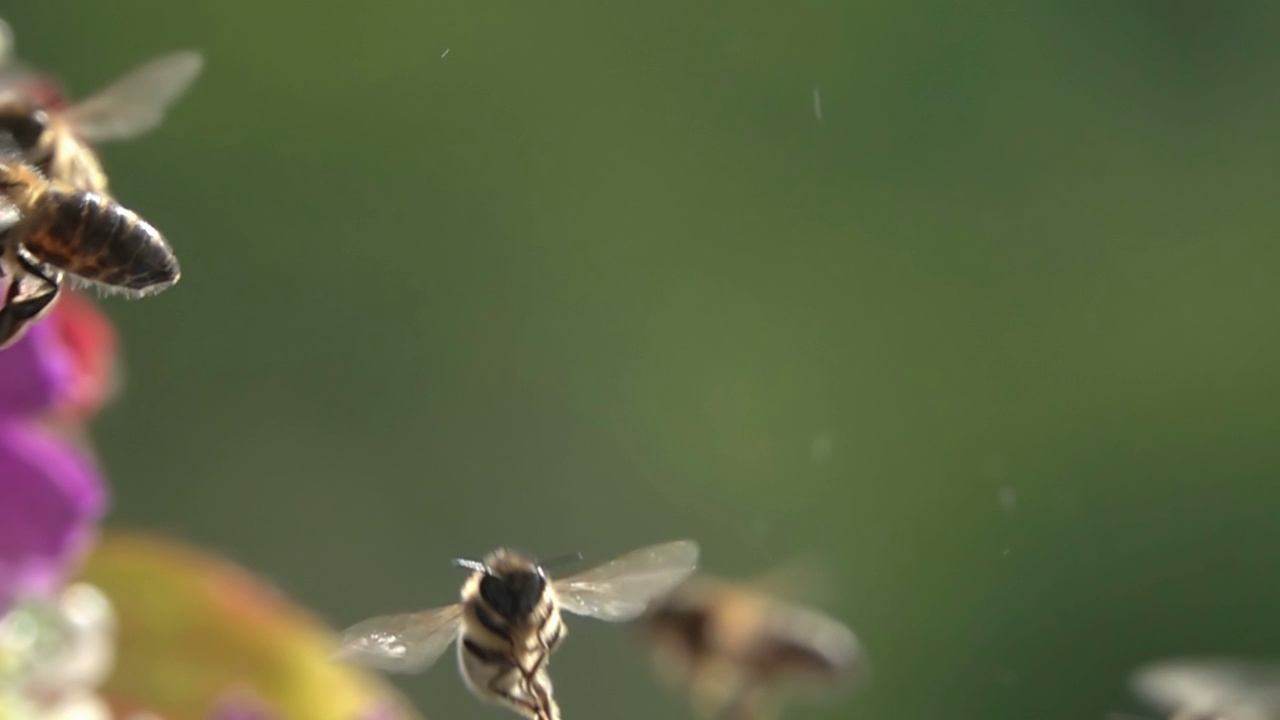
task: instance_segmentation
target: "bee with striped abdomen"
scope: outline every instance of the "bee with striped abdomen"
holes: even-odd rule
[[[699,548],[694,541],[684,540],[641,548],[612,561],[561,580],[551,581],[543,564],[508,549],[495,550],[480,561],[454,560],[456,566],[472,571],[461,591],[461,603],[411,613],[376,617],[354,625],[341,635],[338,658],[386,671],[408,673],[421,672],[433,664],[456,638],[460,673],[471,693],[484,700],[501,704],[532,720],[556,720],[560,717],[547,670],[549,656],[563,643],[567,632],[561,620],[560,610],[611,622],[630,621],[643,613],[649,603],[682,582],[696,569]]]
[[[64,273],[100,289],[138,296],[157,293],[175,284],[180,276],[178,263],[166,241],[151,225],[110,197],[101,161],[91,143],[134,138],[154,128],[200,73],[204,62],[198,53],[186,51],[161,56],[133,70],[86,99],[68,105],[54,80],[12,59],[12,34],[7,32],[0,39],[0,138],[0,277],[8,281],[0,314],[0,350],[16,341],[30,325],[51,308],[59,293]]]
[[[773,715],[775,694],[784,684],[845,685],[865,672],[865,660],[857,638],[844,624],[815,610],[783,601],[756,585],[699,577],[691,579],[652,605],[639,624],[654,653],[655,668],[663,680],[686,691],[701,717],[724,717],[733,720],[759,720]]]
[[[196,51],[180,51],[158,57],[130,71],[89,97],[67,105],[51,79],[17,64],[0,71],[0,132],[13,138],[27,163],[35,167],[48,178],[66,183],[78,189],[104,194],[108,192],[108,181],[93,143],[130,140],[149,132],[160,124],[169,108],[184,94],[202,70],[204,58]]]
[[[49,310],[59,291],[64,272],[95,285],[137,296],[155,293],[172,286],[180,277],[179,263],[162,235],[141,217],[106,196],[47,179],[17,156],[0,152],[0,275],[7,276],[8,284],[0,314],[0,349],[19,339],[28,326]]]

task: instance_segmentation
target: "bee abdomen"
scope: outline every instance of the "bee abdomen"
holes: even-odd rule
[[[513,629],[508,625],[500,620],[496,614],[478,597],[469,607],[477,622],[492,635],[509,643],[513,642]]]
[[[470,638],[463,636],[462,643],[464,650],[472,655],[480,662],[493,665],[500,665],[510,662],[508,653],[503,651],[484,647]]]
[[[176,283],[181,275],[177,259],[159,231],[132,211],[97,193],[52,189],[43,196],[31,230],[24,242],[32,254],[42,261],[87,280],[143,293],[160,291]]]

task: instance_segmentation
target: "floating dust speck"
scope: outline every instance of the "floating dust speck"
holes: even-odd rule
[[[824,464],[829,460],[832,450],[832,439],[829,433],[823,432],[815,436],[811,443],[810,452],[811,460],[816,464]]]

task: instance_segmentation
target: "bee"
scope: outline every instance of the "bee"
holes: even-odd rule
[[[4,305],[0,309],[0,349],[17,340],[29,325],[47,312],[58,295],[64,272],[90,282],[137,296],[156,293],[173,285],[180,277],[179,263],[161,233],[138,215],[107,196],[48,179],[17,156],[0,152],[0,264],[9,276]]]
[[[1280,666],[1263,664],[1223,658],[1208,659],[1176,659],[1157,662],[1139,668],[1131,677],[1131,686],[1136,695],[1175,720],[1280,720]]]
[[[112,199],[99,157],[90,142],[132,139],[158,126],[166,112],[196,78],[204,65],[200,53],[185,51],[165,55],[140,66],[84,100],[66,106],[50,80],[8,60],[13,35],[3,37],[5,64],[0,70],[0,246],[0,275],[9,279],[0,314],[0,350],[14,342],[55,303],[65,273],[86,284],[136,297],[158,293],[179,281],[180,267],[164,237],[150,224]]]
[[[169,108],[186,92],[203,68],[203,55],[193,51],[180,51],[161,56],[135,68],[85,99],[66,105],[50,80],[35,74],[19,65],[5,68],[0,76],[0,132],[12,137],[26,161],[48,177],[81,189],[105,195],[108,191],[108,181],[93,143],[134,139],[156,128],[162,121]]]
[[[471,572],[461,590],[461,603],[405,614],[376,617],[354,625],[340,636],[338,658],[389,672],[416,673],[430,668],[456,638],[459,671],[468,689],[479,699],[502,705],[531,720],[558,720],[559,714],[548,672],[549,656],[564,642],[567,631],[561,619],[561,611],[612,622],[630,621],[643,613],[648,603],[675,587],[696,569],[699,547],[689,539],[642,548],[575,575],[552,582],[545,569],[550,566],[508,549],[497,549],[479,561],[455,559],[453,565]]]
[[[660,679],[688,694],[699,716],[745,720],[771,717],[775,710],[774,694],[783,684],[804,684],[834,687],[850,684],[865,673],[865,661],[861,646],[853,632],[842,623],[815,610],[785,601],[763,590],[763,583],[742,584],[700,576],[689,580],[653,604],[638,622],[643,637],[650,645]]]

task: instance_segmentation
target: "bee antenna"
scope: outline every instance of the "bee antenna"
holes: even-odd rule
[[[475,572],[482,572],[488,574],[489,570],[486,565],[478,561],[460,558],[454,558],[451,562],[453,566],[459,568]]]
[[[580,562],[583,558],[582,552],[574,552],[554,557],[539,564],[541,568],[551,568],[568,564],[575,562]]]

